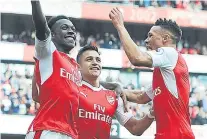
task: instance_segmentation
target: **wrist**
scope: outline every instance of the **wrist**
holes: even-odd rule
[[[117,25],[116,28],[118,32],[122,32],[125,28],[125,26],[123,25]]]

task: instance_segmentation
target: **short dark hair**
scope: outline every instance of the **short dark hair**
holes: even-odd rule
[[[87,45],[85,46],[79,50],[76,60],[77,60],[77,64],[78,63],[80,62],[80,58],[82,54],[86,51],[91,50],[96,51],[100,56],[100,53],[97,47],[95,46],[89,45]]]
[[[167,20],[166,18],[163,19],[159,18],[155,23],[156,26],[160,26],[160,27],[165,29],[169,31],[174,35],[172,39],[176,42],[174,43],[178,43],[180,40],[182,36],[182,31],[175,21],[170,20],[172,19]]]
[[[58,15],[58,16],[51,17],[48,21],[48,27],[51,29],[54,24],[59,20],[64,19],[71,20],[66,16],[62,15]]]

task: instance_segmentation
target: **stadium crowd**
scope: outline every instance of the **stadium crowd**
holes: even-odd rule
[[[29,115],[34,115],[37,109],[38,109],[38,105],[32,100],[31,88],[33,68],[33,65],[17,64],[9,64],[1,63],[0,65],[2,69],[0,75],[1,82],[0,87],[1,109],[1,113],[6,114]],[[200,78],[196,77],[191,77],[191,91],[189,109],[191,116],[192,124],[200,125],[207,124],[207,88],[204,86],[206,85]],[[124,84],[124,89],[135,89],[138,83],[130,80],[126,81],[125,77],[120,78],[119,74],[116,76],[110,74],[111,70],[105,70],[106,76],[101,76],[102,80],[107,81],[118,81]],[[141,118],[146,111],[148,110],[152,103],[147,104],[143,105],[138,105],[134,103],[129,103],[128,108],[137,118]],[[126,76],[128,76],[125,71]]]
[[[120,49],[120,44],[121,46],[120,40],[114,34],[110,33],[105,33],[87,36],[83,36],[79,31],[78,35],[78,39],[80,46],[83,46],[90,43],[100,48],[113,49]],[[15,42],[21,42],[26,43],[29,45],[34,45],[35,32],[33,31],[28,31],[23,31],[22,33],[18,34],[12,34],[2,31],[1,38],[2,41]],[[181,40],[177,45],[177,50],[184,54],[194,54],[207,55],[207,46],[205,45],[203,45],[198,42],[195,44],[191,44],[187,41],[189,40]],[[145,46],[144,48],[145,43],[144,40],[137,40],[134,38],[133,40],[135,41],[138,46],[139,46],[144,50],[146,50]]]
[[[141,7],[160,7],[175,8],[187,10],[192,10],[196,11],[203,10],[207,10],[207,1],[205,0],[88,0],[86,1],[95,2],[104,2],[111,3],[128,4],[132,4]]]

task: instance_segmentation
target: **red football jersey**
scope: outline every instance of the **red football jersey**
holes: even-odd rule
[[[82,86],[78,89],[80,89],[79,98],[80,98],[79,105],[79,118],[77,124],[78,122],[79,139],[109,139],[110,137],[110,130],[111,128],[112,118],[115,114],[117,109],[118,102],[117,101],[115,92],[108,90],[107,90],[102,87],[97,88],[92,86],[86,82],[82,81]]]
[[[78,70],[78,66],[74,59],[70,58],[65,53],[58,52],[54,44],[51,40],[51,34],[46,41],[40,41],[36,39],[35,46],[35,54],[36,62],[35,61],[36,70],[35,71],[36,81],[39,87],[39,93],[40,107],[37,114],[34,119],[30,126],[29,131],[45,130],[49,130],[62,133],[70,136],[74,138],[78,138],[76,123],[78,108],[79,100],[78,91],[79,93],[78,86],[81,80]]]
[[[154,70],[153,75],[152,92],[151,96],[149,95],[153,100],[153,104],[154,108],[156,123],[156,127],[157,133],[156,131],[155,139],[193,139],[195,138],[192,131],[191,127],[189,111],[189,96],[190,90],[189,77],[188,68],[184,59],[174,48],[170,48],[166,47],[167,48],[159,48],[156,53],[148,53],[152,56]]]

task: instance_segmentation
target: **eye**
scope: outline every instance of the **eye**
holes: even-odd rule
[[[87,58],[86,61],[88,61],[88,62],[92,61],[92,58]]]
[[[61,28],[61,29],[66,30],[68,29],[68,26],[67,25],[63,25]]]
[[[76,28],[74,26],[70,28],[73,29],[71,30],[76,31]]]
[[[95,59],[98,60],[96,61],[100,63],[101,61],[101,59],[100,58]]]
[[[148,37],[152,37],[154,35],[150,34],[149,33]]]

